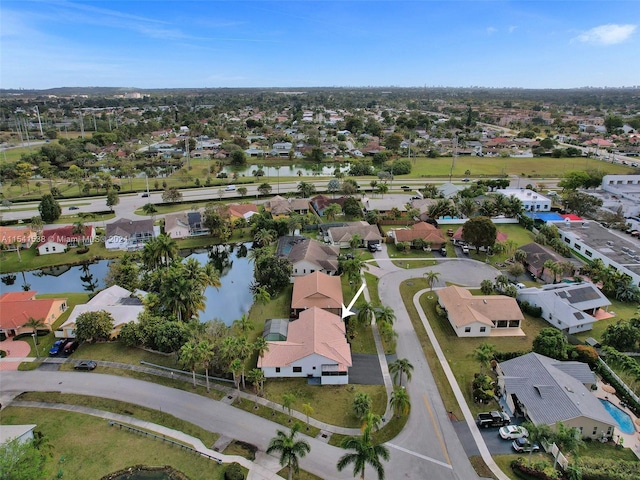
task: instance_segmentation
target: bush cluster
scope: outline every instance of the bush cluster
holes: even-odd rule
[[[235,462],[228,465],[225,470],[224,477],[225,480],[244,480],[244,474],[241,465]]]
[[[586,457],[579,460],[579,465],[583,480],[634,480],[640,478],[640,463],[618,460],[590,458],[592,457]]]
[[[542,308],[540,307],[531,305],[528,301],[523,301],[521,302],[520,303],[520,307],[523,312],[534,317],[539,318],[542,316]]]

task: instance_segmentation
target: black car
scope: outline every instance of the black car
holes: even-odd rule
[[[400,189],[406,190],[410,190],[411,188],[410,186],[404,185],[400,187],[402,188]]]
[[[74,367],[74,369],[79,370],[84,370],[89,371],[93,370],[97,367],[97,363],[94,361],[87,360],[85,361],[81,361],[77,363]]]
[[[79,207],[75,206],[71,206],[70,205],[69,210],[79,210]]]

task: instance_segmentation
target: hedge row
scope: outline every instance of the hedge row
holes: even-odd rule
[[[582,475],[582,480],[637,480],[640,476],[640,462],[632,462],[619,460],[601,459],[587,457],[579,459],[579,465]]]

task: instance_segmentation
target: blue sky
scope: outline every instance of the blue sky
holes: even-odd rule
[[[2,0],[0,7],[0,88],[46,88],[68,86],[113,86],[147,88],[210,87],[414,86],[555,88],[640,86],[640,3],[636,1],[489,0],[339,1],[207,1],[61,1]]]

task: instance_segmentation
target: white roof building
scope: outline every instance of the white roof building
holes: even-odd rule
[[[522,202],[525,211],[538,212],[547,212],[551,210],[551,205],[552,203],[550,199],[538,193],[528,189],[508,188],[506,189],[499,189],[494,192],[497,193],[502,194],[508,197],[514,196]]]

